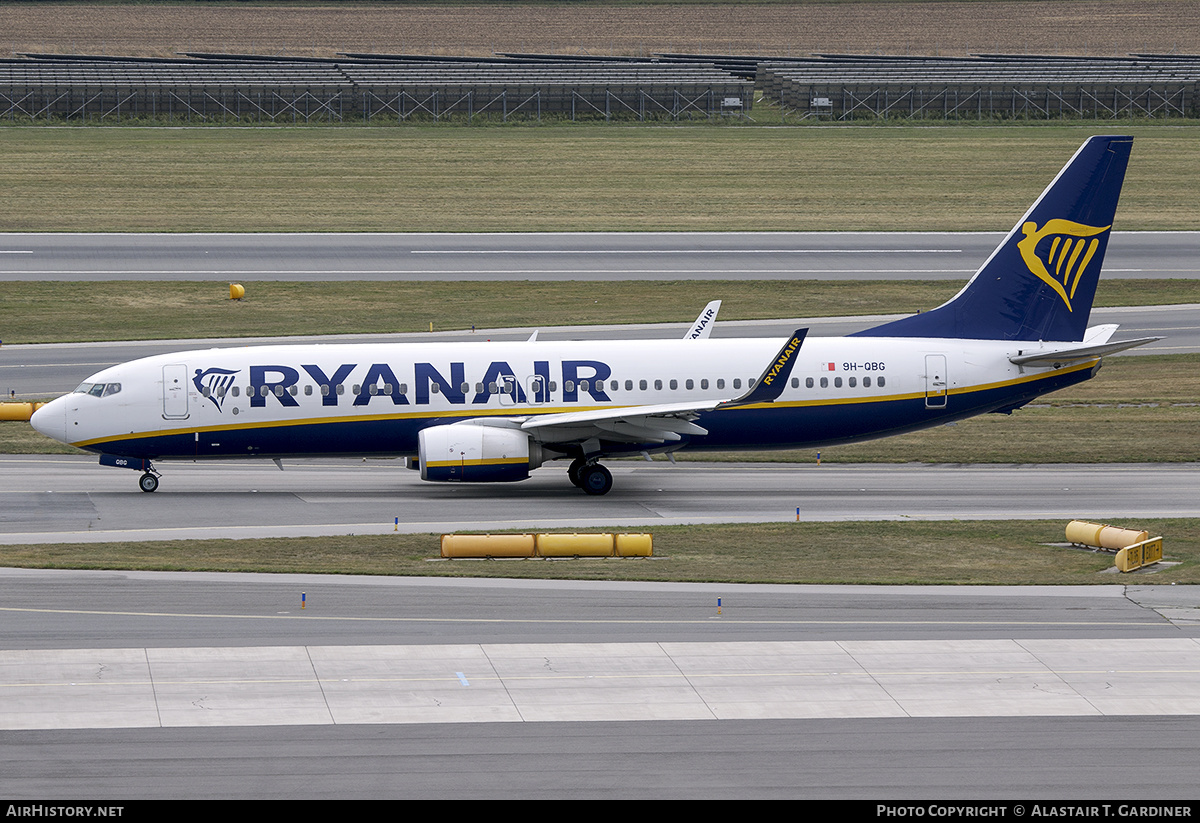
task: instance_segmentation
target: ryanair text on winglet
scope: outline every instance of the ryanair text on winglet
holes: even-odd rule
[[[765,384],[770,385],[776,377],[800,348],[802,341],[794,335],[781,353],[775,364],[762,379]]]

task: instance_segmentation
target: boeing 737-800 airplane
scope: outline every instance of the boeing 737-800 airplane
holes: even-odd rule
[[[613,482],[602,458],[682,450],[781,449],[848,443],[921,429],[988,412],[1012,412],[1040,395],[1090,379],[1104,356],[1157,338],[1110,342],[1116,325],[1086,327],[1133,139],[1100,135],[1085,143],[962,290],[936,309],[846,337],[811,339],[802,328],[784,340],[709,338],[718,305],[710,304],[682,340],[663,341],[520,342],[294,345],[213,349],[150,357],[105,369],[33,414],[33,427],[50,438],[98,453],[102,464],[140,470],[142,491],[156,491],[160,476],[152,460],[370,455],[405,456],[425,481],[520,481],[548,460],[570,459],[570,481],[590,495],[606,494]]]

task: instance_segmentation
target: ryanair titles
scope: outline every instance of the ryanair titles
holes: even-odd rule
[[[762,382],[769,386],[780,373],[784,371],[788,364],[795,354],[800,348],[803,342],[802,338],[793,336],[786,346],[782,349],[776,361],[771,368],[762,378]]]
[[[568,403],[589,399],[593,402],[612,402],[603,386],[612,373],[608,364],[594,360],[565,360],[558,364],[554,377],[561,378],[561,385],[551,378],[551,361],[534,361],[522,378],[506,361],[492,361],[481,374],[468,375],[465,362],[450,362],[447,367],[419,361],[399,376],[389,363],[356,364],[345,363],[333,368],[316,364],[303,364],[298,367],[280,364],[251,365],[244,370],[223,368],[196,369],[192,381],[198,391],[221,410],[227,397],[240,395],[240,386],[248,379],[245,391],[252,409],[265,407],[270,403],[290,407],[299,406],[300,384],[317,384],[322,406],[333,407],[346,404],[358,407],[388,400],[395,406],[430,405],[438,394],[450,405],[486,405],[495,394],[502,404],[544,403],[561,388],[561,401]]]

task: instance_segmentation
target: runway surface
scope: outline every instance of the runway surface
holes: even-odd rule
[[[823,280],[926,279],[965,280],[976,271],[1002,238],[1003,233],[695,233],[395,234],[0,234],[0,280],[415,280],[819,279]],[[1106,278],[1200,278],[1200,232],[1113,232],[1105,262]]]
[[[404,579],[307,576],[0,570],[0,719],[5,797],[601,797],[1150,798],[1194,798],[1200,707],[1200,594],[1195,587],[849,587]],[[1134,763],[1140,778],[1113,787],[1113,770]]]

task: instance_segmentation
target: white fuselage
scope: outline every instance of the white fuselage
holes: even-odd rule
[[[98,452],[160,458],[357,454],[416,454],[416,433],[425,426],[482,418],[499,418],[733,398],[747,390],[779,347],[778,339],[707,339],[703,340],[292,345],[198,350],[147,358],[106,369],[90,377],[81,390],[60,398],[38,412],[37,429],[59,440]],[[1007,360],[1020,345],[1003,341],[851,337],[807,339],[780,397],[773,403],[702,415],[699,423],[711,432],[681,445],[709,449],[788,447],[866,439],[1007,406],[1010,398],[1029,397],[1054,388],[1089,376],[1094,362],[1065,369],[1018,367]]]

